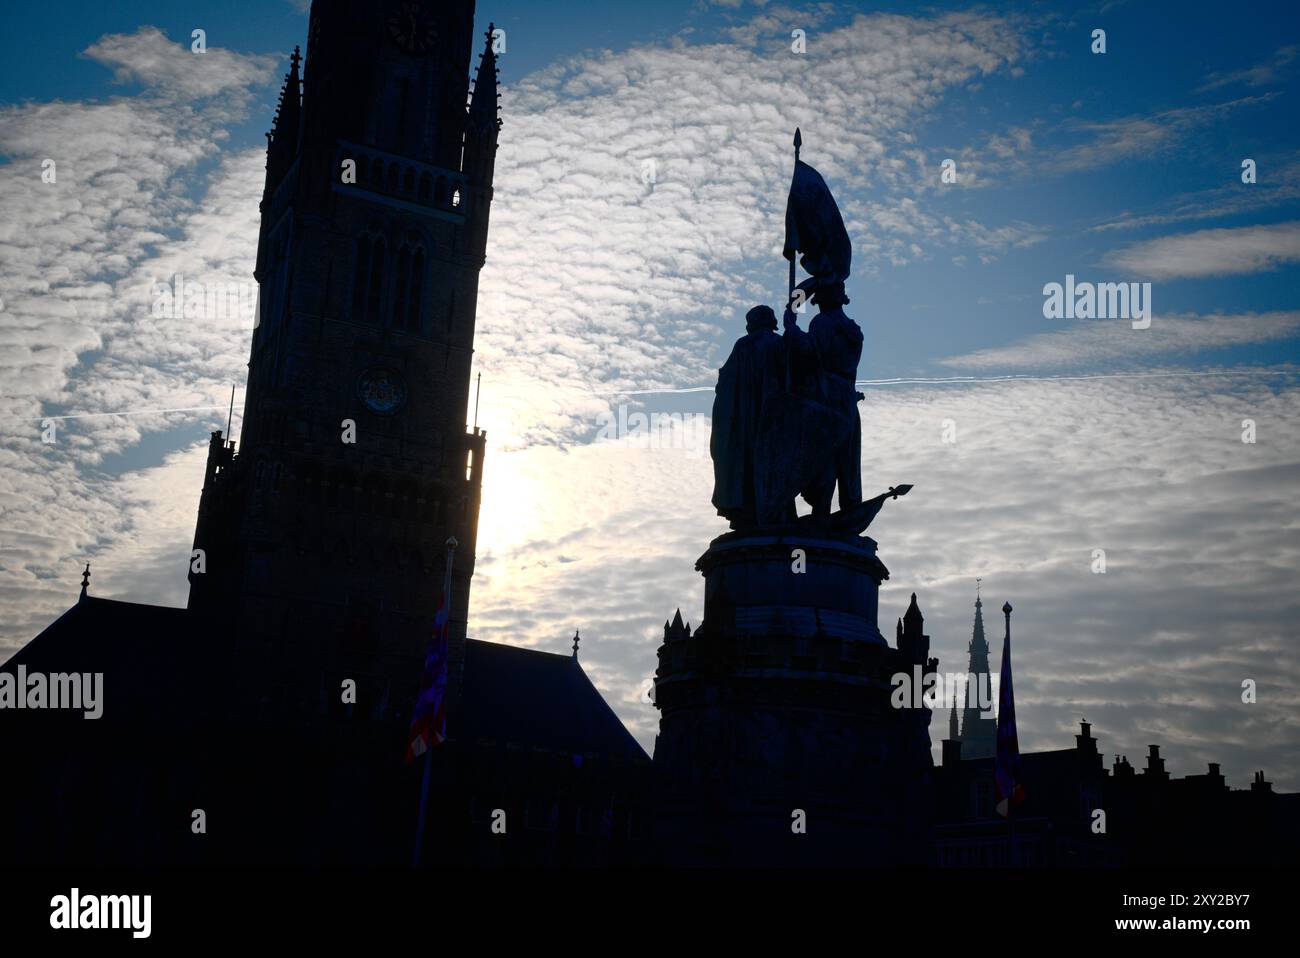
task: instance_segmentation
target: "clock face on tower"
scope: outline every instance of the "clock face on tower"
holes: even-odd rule
[[[358,380],[357,390],[358,396],[368,409],[376,413],[387,414],[394,412],[401,407],[405,400],[407,392],[405,382],[397,372],[383,367],[372,367],[361,374]]]
[[[433,48],[436,37],[434,22],[422,5],[414,0],[405,0],[388,19],[388,30],[393,42],[404,51],[411,54],[428,54]]]

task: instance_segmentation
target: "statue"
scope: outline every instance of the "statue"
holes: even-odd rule
[[[790,260],[790,297],[784,316],[784,336],[776,336],[774,311],[765,306],[755,307],[747,316],[747,335],[737,342],[720,372],[713,410],[713,433],[710,446],[715,472],[714,505],[736,530],[785,526],[797,521],[794,499],[801,495],[812,509],[811,521],[832,531],[863,530],[888,496],[904,495],[911,486],[901,486],[864,504],[861,487],[861,426],[856,403],[864,398],[854,385],[864,342],[861,328],[844,313],[844,283],[850,271],[851,244],[838,208],[821,174],[797,158],[802,136],[795,131],[796,164],[787,206],[784,256]],[[794,305],[809,300],[820,309],[804,330],[799,327]],[[794,286],[796,254],[809,278]],[[831,513],[831,502],[838,488],[839,512]]]
[[[728,518],[734,529],[750,526],[757,522],[759,513],[755,476],[758,471],[773,468],[774,464],[762,460],[757,451],[757,437],[765,406],[784,389],[786,366],[782,338],[776,334],[777,320],[771,306],[759,305],[750,310],[746,317],[746,335],[736,342],[729,357],[720,370],[713,407],[710,449],[715,471],[715,484],[712,502],[719,515]],[[794,520],[794,505],[791,499],[787,520]]]

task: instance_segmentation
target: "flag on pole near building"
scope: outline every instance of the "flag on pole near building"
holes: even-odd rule
[[[997,724],[995,771],[997,810],[1002,817],[1007,818],[1024,799],[1024,789],[1020,779],[1020,761],[1017,736],[1012,678],[1010,635],[1010,603],[1002,607],[1007,620],[1000,674],[999,705]]]
[[[409,736],[405,762],[409,763],[445,739],[445,698],[447,678],[449,617],[444,591],[435,620],[433,633],[427,651]]]

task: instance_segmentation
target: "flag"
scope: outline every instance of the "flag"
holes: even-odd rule
[[[1020,781],[1020,761],[1016,726],[1012,677],[1009,618],[1009,604],[1003,609],[1008,615],[1001,665],[996,743],[995,778],[996,784],[997,810],[1002,817],[1009,817],[1012,811],[1023,802],[1025,795],[1023,785]]]
[[[405,762],[409,763],[445,739],[445,699],[447,676],[448,638],[448,612],[444,592],[435,618],[434,629],[428,647],[411,725]]]
[[[852,248],[839,208],[825,181],[817,170],[802,161],[796,161],[786,209],[786,235],[783,256],[793,262],[797,252],[802,254],[799,262],[811,277],[799,285],[800,289],[810,289],[816,286],[842,284],[849,277]]]

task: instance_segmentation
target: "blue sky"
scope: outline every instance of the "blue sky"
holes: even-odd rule
[[[864,491],[916,484],[871,527],[892,577],[882,592],[882,630],[916,590],[943,669],[964,669],[976,575],[988,601],[1017,607],[1017,703],[1025,748],[1062,747],[1085,712],[1111,754],[1161,742],[1177,775],[1220,760],[1234,784],[1262,766],[1284,787],[1300,789],[1300,664],[1293,655],[1300,534],[1293,503],[1300,472],[1300,138],[1295,121],[1300,67],[1300,16],[1292,5],[1150,4],[762,4],[732,3],[479,3],[478,20],[505,28],[501,147],[476,346],[489,448],[471,634],[561,651],[580,626],[584,664],[632,730],[649,746],[655,714],[644,698],[658,628],[677,606],[697,622],[703,593],[692,562],[723,525],[711,514],[707,430],[593,443],[600,414],[623,403],[644,411],[709,413],[714,378],[751,305],[784,295],[781,225],[794,125],[840,202],[855,246],[848,312],[864,327]],[[222,425],[231,381],[241,389],[250,324],[237,317],[161,324],[147,317],[148,282],[180,272],[211,281],[250,281],[264,142],[289,50],[305,41],[306,15],[291,1],[254,4],[82,4],[8,12],[0,68],[0,600],[0,651],[30,638],[74,597],[81,561],[93,560],[97,594],[180,605],[207,430]],[[1154,322],[1144,331],[1123,320],[1045,320],[1042,288],[1069,275],[1095,282],[1151,282]],[[38,442],[42,416],[92,414],[63,421],[59,444]],[[210,49],[200,62],[188,50],[191,29],[205,28]],[[1242,678],[1264,689],[1256,707],[1239,703]],[[40,161],[59,161],[59,184],[40,184]],[[1256,160],[1258,183],[1241,183],[1242,159]],[[1093,29],[1106,29],[1106,54],[1090,52]],[[1257,443],[1241,442],[1243,419],[1257,422]],[[1109,555],[1104,576],[1090,570],[1096,548]],[[791,30],[806,30],[806,52],[791,51]],[[940,181],[946,158],[956,162],[957,183]],[[957,443],[940,440],[945,420],[956,424]],[[222,412],[138,412],[208,406]]]

